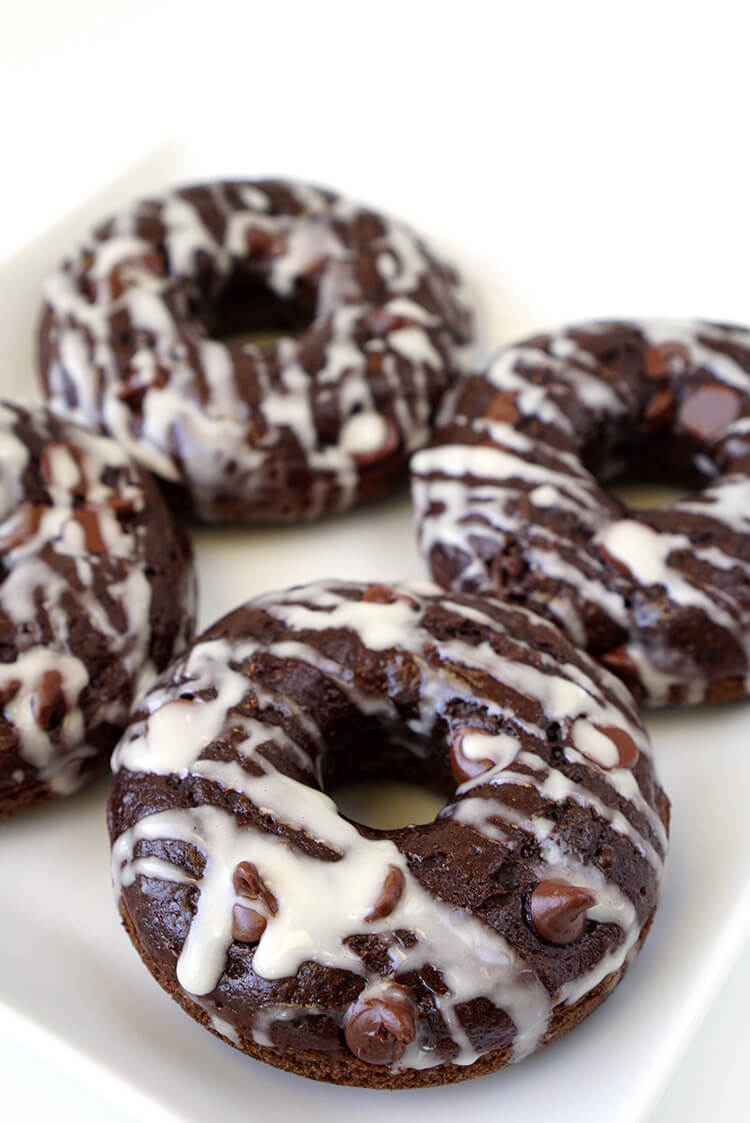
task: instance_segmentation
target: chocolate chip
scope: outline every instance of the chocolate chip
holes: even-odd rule
[[[398,601],[403,601],[416,611],[419,607],[419,603],[415,598],[405,594],[400,593],[393,589],[386,586],[375,584],[369,584],[361,598],[362,602],[373,603],[392,604]]]
[[[18,692],[21,686],[20,680],[14,679],[0,686],[0,708],[3,708],[11,702]]]
[[[624,730],[619,727],[594,725],[597,730],[613,742],[618,754],[618,767],[625,768],[632,768],[638,759],[639,751],[632,737]]]
[[[98,514],[94,509],[83,506],[76,509],[73,517],[83,529],[86,549],[89,553],[99,554],[106,553],[108,549],[107,545],[102,535]]]
[[[709,441],[718,438],[729,424],[740,416],[742,409],[741,397],[733,388],[719,383],[701,386],[682,401],[678,413],[678,422],[691,436],[700,441]]]
[[[108,303],[119,299],[127,289],[140,279],[133,276],[134,272],[146,273],[151,275],[162,276],[166,275],[166,263],[162,255],[155,251],[138,254],[134,254],[118,262],[110,272],[104,277],[97,279],[96,284],[96,299],[101,302]]]
[[[391,589],[385,586],[376,584],[370,584],[366,589],[362,596],[362,601],[366,602],[390,604],[395,602],[398,598],[396,593]]]
[[[247,861],[243,861],[237,864],[233,873],[233,888],[238,897],[260,901],[260,909],[241,904],[235,904],[233,912],[232,936],[236,941],[246,943],[256,943],[262,935],[267,925],[266,912],[273,916],[278,912],[278,903],[276,898],[266,885],[260,876],[255,865]]]
[[[482,774],[494,766],[495,761],[488,759],[476,759],[466,756],[461,748],[464,737],[468,734],[474,734],[487,735],[487,730],[473,727],[467,727],[458,731],[451,741],[450,752],[450,765],[453,776],[459,785]]]
[[[386,457],[392,454],[401,445],[401,438],[399,430],[394,421],[389,417],[383,416],[385,431],[383,438],[378,448],[366,451],[352,452],[352,458],[358,466],[366,468],[370,465],[378,463]]]
[[[620,645],[598,656],[599,660],[614,673],[624,678],[634,679],[640,682],[640,676],[638,666],[628,652],[626,646]]]
[[[269,258],[280,256],[285,252],[286,246],[283,237],[277,234],[273,234],[251,225],[246,232],[245,238],[248,251],[251,257]]]
[[[31,696],[30,705],[32,715],[37,724],[41,729],[46,731],[61,724],[65,716],[66,706],[62,675],[57,670],[50,670],[43,673],[36,688]]]
[[[251,944],[257,943],[265,930],[267,923],[266,917],[254,909],[236,904],[233,909],[232,938],[238,942]]]
[[[682,343],[675,341],[668,341],[648,348],[645,354],[644,363],[644,369],[647,376],[653,378],[664,378],[682,374],[690,368],[690,355],[687,347]]]
[[[106,504],[114,513],[117,518],[122,522],[126,522],[134,517],[138,510],[138,508],[135,496],[127,496],[113,492],[106,500]]]
[[[550,943],[560,946],[568,945],[579,939],[584,930],[586,922],[585,912],[596,903],[596,896],[590,891],[581,887],[550,879],[544,879],[538,883],[531,893],[528,902],[528,913],[531,924],[541,938]]]
[[[482,412],[485,417],[512,425],[520,419],[521,415],[516,403],[517,399],[515,393],[508,391],[500,391],[493,396]]]
[[[260,876],[255,865],[247,861],[241,861],[235,868],[233,876],[233,887],[236,894],[241,897],[260,900],[272,915],[276,915],[278,911],[278,903],[276,898],[266,885]]]
[[[364,916],[365,922],[373,922],[390,915],[398,903],[405,887],[405,878],[401,869],[394,865],[389,865],[387,874],[384,880],[381,891],[374,905]]]
[[[7,552],[16,548],[31,540],[37,532],[46,507],[23,503],[0,531],[0,551]]]
[[[347,1045],[353,1054],[366,1063],[376,1065],[390,1065],[399,1059],[416,1037],[415,1005],[406,989],[395,984],[386,984],[362,992],[346,1014],[344,1034]]]
[[[643,426],[649,432],[657,431],[667,426],[673,415],[676,402],[674,394],[669,389],[661,389],[649,400],[643,415]]]

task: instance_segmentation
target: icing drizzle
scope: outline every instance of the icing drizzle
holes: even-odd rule
[[[206,520],[314,518],[331,509],[343,509],[383,488],[412,451],[427,442],[441,396],[466,367],[472,332],[467,300],[456,274],[406,228],[325,191],[299,184],[270,182],[224,183],[181,190],[137,204],[89,236],[45,285],[47,313],[42,330],[42,372],[47,395],[56,412],[105,430],[148,469],[182,487],[196,515]],[[272,341],[212,340],[206,314],[235,286],[244,287],[247,305],[264,295],[288,310],[303,302],[313,321],[295,337],[291,330]],[[381,481],[372,472],[381,463],[391,469]]]
[[[124,727],[134,695],[149,685],[160,668],[152,663],[151,585],[146,547],[145,498],[142,476],[113,441],[56,421],[48,413],[0,404],[0,538],[3,550],[3,579],[0,588],[0,621],[10,657],[0,663],[3,749],[20,757],[25,767],[14,769],[3,785],[39,780],[58,796],[76,791],[87,777],[87,761],[107,750],[93,746],[90,735],[101,741],[104,726]],[[194,592],[187,567],[176,572],[175,603],[184,606],[166,654],[183,647],[192,629]],[[94,683],[79,626],[83,620],[89,641],[94,634],[107,654],[103,672],[121,685],[114,694],[100,674]]]
[[[500,350],[485,371],[467,380],[444,410],[434,444],[412,458],[412,484],[420,544],[436,579],[448,588],[505,595],[553,619],[578,644],[591,647],[648,705],[703,701],[717,682],[732,681],[750,691],[750,598],[747,594],[750,464],[750,334],[746,330],[698,322],[647,321],[636,323],[589,323]],[[598,482],[622,472],[629,454],[617,450],[634,426],[692,447],[692,476],[705,482],[704,490],[660,510],[627,511]],[[684,642],[685,630],[723,632],[712,644],[726,653],[716,666],[694,659]],[[592,448],[599,449],[597,477],[585,468],[581,457]],[[604,631],[612,636],[612,651],[602,647]]]
[[[232,875],[239,862],[251,862],[276,902],[253,952],[252,971],[263,980],[288,980],[308,961],[360,977],[371,987],[432,966],[444,982],[432,995],[451,1045],[446,1055],[419,1033],[393,1067],[415,1069],[446,1062],[469,1065],[480,1055],[461,1021],[464,1005],[482,996],[507,1013],[513,1025],[513,1056],[518,1060],[542,1043],[556,1007],[574,1002],[628,962],[645,920],[642,900],[631,900],[623,886],[569,844],[549,816],[573,804],[596,818],[640,862],[653,901],[661,875],[667,833],[655,806],[649,741],[621,684],[569,647],[555,630],[525,612],[442,594],[432,585],[363,586],[340,582],[323,582],[256,599],[212,628],[147,694],[112,759],[117,779],[112,806],[142,776],[171,776],[214,785],[194,807],[163,809],[134,818],[113,841],[113,877],[126,905],[149,878],[195,888],[194,909],[176,965],[177,981],[209,1011],[226,966],[237,894]],[[347,700],[347,725],[367,719],[396,734],[405,751],[448,753],[449,741],[468,727],[464,752],[490,766],[458,788],[438,820],[505,854],[531,839],[530,884],[549,876],[592,891],[589,929],[610,932],[585,958],[587,966],[550,991],[534,957],[498,926],[438,895],[418,878],[407,842],[390,833],[362,835],[319,787],[322,758],[339,735],[325,707],[309,707],[305,724],[299,722],[299,700],[278,671],[298,665],[313,675],[315,697],[334,691]],[[622,730],[638,748],[638,771],[618,766],[592,738],[581,738],[581,724]],[[387,949],[387,966],[378,974],[368,969],[351,937],[377,935]],[[234,793],[274,828],[240,821],[226,804],[226,793]],[[199,872],[163,850],[164,841],[196,847],[204,862]],[[385,910],[371,911],[393,869],[403,887]],[[273,1006],[255,1012],[253,1035],[257,1043],[268,1045]],[[532,793],[548,808],[545,815],[521,812],[512,792]],[[553,762],[547,741],[550,722],[557,726],[562,758]],[[310,1006],[289,1010],[281,1003],[277,1020],[312,1012]],[[450,639],[432,620],[437,612],[452,620]],[[408,706],[402,696],[404,678],[419,685]],[[233,753],[207,752],[231,741]],[[551,638],[554,654],[539,644]],[[344,1010],[326,1011],[340,1021]]]

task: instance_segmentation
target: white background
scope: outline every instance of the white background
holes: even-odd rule
[[[600,315],[675,314],[748,321],[750,256],[748,124],[748,37],[741,3],[514,3],[290,2],[67,0],[0,0],[0,255],[5,256],[76,207],[94,190],[171,137],[188,136],[205,173],[288,174],[328,183],[402,216],[459,257],[485,308],[485,338],[490,346],[551,323]],[[750,995],[750,955],[743,957],[713,1007],[653,1117],[659,1123],[715,1117],[733,1123],[748,1118],[742,1084],[750,1035],[743,1012]],[[0,1039],[0,1085],[4,1118],[76,1120],[126,1119],[71,1078],[33,1060],[34,1041]],[[720,769],[721,727],[706,748]]]

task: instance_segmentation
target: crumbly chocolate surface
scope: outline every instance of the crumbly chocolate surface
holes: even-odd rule
[[[412,460],[412,485],[421,548],[437,581],[446,588],[489,594],[542,613],[625,681],[639,701],[652,706],[726,700],[748,694],[750,678],[750,330],[698,321],[593,322],[536,337],[500,351],[484,371],[465,380],[444,411],[432,446]],[[695,493],[660,509],[630,510],[605,490],[606,483],[629,480],[668,483],[696,489]]]
[[[72,793],[102,769],[126,723],[134,698],[191,638],[194,624],[194,587],[190,544],[170,516],[153,480],[125,456],[114,442],[53,417],[48,411],[1,403],[0,408],[0,668],[0,815],[9,815],[54,796]]]
[[[114,877],[125,927],[152,973],[189,1013],[250,1055],[313,1078],[376,1087],[415,1087],[475,1076],[522,1057],[571,1028],[606,996],[634,957],[656,909],[667,838],[668,802],[655,777],[649,742],[628,692],[548,623],[518,608],[421,584],[386,586],[330,581],[260,597],[230,614],[202,635],[144,697],[115,753],[109,815]],[[446,804],[434,822],[384,832],[343,819],[323,790],[343,780],[384,776],[416,779],[445,792]]]
[[[107,432],[166,483],[168,498],[204,521],[301,521],[383,494],[401,474],[410,453],[427,442],[443,394],[466,368],[473,321],[457,274],[406,227],[328,191],[300,183],[267,181],[201,184],[141,202],[97,228],[48,280],[40,332],[40,368],[45,391],[56,412]]]

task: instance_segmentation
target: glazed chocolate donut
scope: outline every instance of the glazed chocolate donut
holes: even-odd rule
[[[304,586],[249,602],[206,631],[145,696],[112,760],[116,773],[109,804],[114,878],[125,928],[154,977],[196,1019],[250,1055],[305,1076],[337,1083],[396,1088],[451,1082],[481,1074],[523,1057],[573,1027],[613,989],[644,937],[656,907],[666,845],[668,803],[654,776],[649,743],[630,696],[619,681],[572,646],[559,630],[523,609],[418,584],[385,587],[332,581]],[[385,832],[344,819],[324,790],[333,783],[379,776],[414,779],[445,792],[448,801],[434,822]]]
[[[133,464],[113,441],[61,421],[47,411],[0,403],[0,815],[8,815],[54,796],[71,794],[103,768],[126,723],[134,698],[193,636],[194,592],[190,546],[181,530],[175,525],[152,479]]]
[[[715,323],[658,322],[594,323],[535,337],[499,352],[484,373],[466,379],[446,409],[432,447],[418,454],[412,461],[413,492],[421,547],[436,580],[446,588],[490,594],[527,607],[556,622],[577,643],[621,677],[640,701],[648,705],[726,700],[748,694],[750,681],[750,331]],[[604,482],[625,479],[680,484],[696,492],[661,509],[631,510],[605,491]]]
[[[54,411],[111,434],[143,465],[171,484],[167,495],[204,521],[298,521],[346,508],[384,492],[402,472],[409,454],[429,439],[436,410],[447,388],[466,367],[472,320],[457,275],[405,227],[328,191],[297,183],[262,181],[218,183],[187,188],[142,203],[97,228],[47,282],[40,334],[40,365],[45,392]]]

